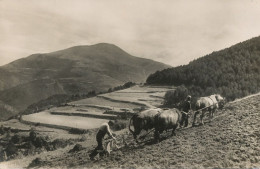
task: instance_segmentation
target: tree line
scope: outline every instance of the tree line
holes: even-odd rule
[[[148,77],[146,83],[150,85],[172,85],[177,86],[184,85],[187,89],[189,93],[195,97],[207,96],[211,94],[218,93],[226,97],[228,101],[243,97],[247,95],[259,92],[260,86],[260,36],[241,43],[235,45],[229,48],[216,52],[210,54],[192,61],[188,65],[184,65],[155,72]]]

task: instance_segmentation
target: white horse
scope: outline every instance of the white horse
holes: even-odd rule
[[[202,125],[204,124],[203,119],[205,112],[209,111],[210,119],[211,121],[212,117],[213,119],[214,113],[218,108],[222,109],[224,106],[224,98],[218,94],[216,94],[206,97],[201,97],[197,99],[195,106],[196,111],[195,112],[193,122],[193,126],[194,126],[196,121],[196,117],[198,113],[201,113],[200,120],[202,121],[200,122]]]

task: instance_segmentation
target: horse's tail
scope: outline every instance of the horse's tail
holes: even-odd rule
[[[130,126],[131,126],[132,120],[135,115],[133,115],[130,120],[129,123],[129,130],[134,136],[134,131],[132,130]]]

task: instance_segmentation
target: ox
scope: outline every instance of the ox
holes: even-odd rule
[[[222,109],[224,107],[224,103],[225,103],[223,96],[222,98],[219,94],[215,94],[207,97],[201,97],[197,99],[195,106],[195,112],[193,120],[193,126],[195,125],[196,119],[197,114],[201,113],[200,120],[201,120],[200,123],[201,124],[203,125],[204,124],[203,119],[205,112],[209,112],[210,119],[212,119],[214,115],[214,113],[218,108]]]
[[[162,111],[161,109],[157,108],[155,109],[151,109],[145,110],[136,114],[134,114],[130,120],[129,125],[129,130],[133,135],[136,142],[138,142],[137,137],[137,135],[139,135],[142,129],[143,130],[149,131],[147,130],[154,128],[154,119],[155,115]],[[134,131],[130,129],[131,122],[132,121],[134,129]]]
[[[167,131],[169,129],[173,129],[172,131],[172,135],[176,135],[175,132],[175,131],[178,126],[180,122],[183,117],[181,112],[178,109],[174,108],[172,109],[165,110],[159,113],[155,116],[155,128],[154,137],[156,141],[159,141],[160,137],[160,133],[161,133],[165,130]]]

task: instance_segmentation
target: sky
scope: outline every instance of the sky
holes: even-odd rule
[[[28,56],[35,53],[47,53],[79,45],[91,45],[99,43],[110,43],[116,45],[132,55],[155,60],[173,66],[184,65],[197,58],[231,46],[235,44],[260,35],[260,0],[254,0],[159,0],[69,0],[0,0],[0,66],[20,58]]]

